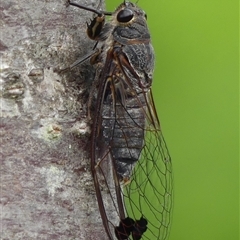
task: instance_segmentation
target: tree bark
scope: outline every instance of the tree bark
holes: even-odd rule
[[[1,119],[0,123],[1,129],[1,157],[0,202],[1,206],[0,213],[1,226],[0,233],[0,238],[4,240],[11,239],[106,239],[96,200],[94,188],[90,171],[90,162],[88,156],[89,125],[86,121],[86,104],[89,87],[94,76],[94,70],[87,62],[71,71],[60,73],[54,71],[54,69],[66,67],[89,52],[94,44],[86,35],[86,22],[93,17],[91,13],[71,6],[66,7],[66,0],[25,0],[17,1],[1,1],[1,40],[0,44],[1,64],[0,68],[1,83]],[[88,6],[97,6],[98,1],[89,1]],[[86,4],[86,1],[78,1],[78,3]]]

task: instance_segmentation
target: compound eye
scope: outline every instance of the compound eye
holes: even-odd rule
[[[128,8],[122,10],[118,13],[117,17],[117,21],[122,23],[126,23],[130,21],[133,17],[134,16],[133,12],[129,9],[126,9]]]

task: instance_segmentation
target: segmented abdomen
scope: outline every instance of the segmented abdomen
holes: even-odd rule
[[[144,142],[144,129],[145,125],[144,106],[140,106],[139,102],[142,97],[143,99],[143,94],[141,93],[137,96],[126,98],[124,106],[121,101],[117,101],[113,107],[113,102],[105,101],[103,105],[102,117],[102,121],[103,131],[102,129],[103,140],[108,147],[115,162],[117,172],[121,180],[130,178],[133,167],[140,157],[141,152]]]

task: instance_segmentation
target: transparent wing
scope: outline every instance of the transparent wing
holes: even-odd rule
[[[173,189],[172,184],[172,170],[171,159],[164,139],[159,125],[153,101],[151,92],[149,92],[146,97],[147,102],[146,109],[146,121],[144,143],[141,152],[140,158],[133,169],[130,181],[123,188],[124,203],[127,215],[133,219],[141,219],[141,217],[147,220],[147,230],[141,239],[167,239],[169,233],[171,213],[173,203],[172,202]]]
[[[93,147],[94,153],[92,160],[93,172],[99,207],[106,231],[110,239],[167,239],[169,231],[172,206],[172,174],[171,159],[164,139],[161,131],[152,96],[150,89],[147,93],[138,93],[133,89],[124,93],[124,87],[115,82],[113,83],[105,80],[102,94],[103,98],[101,101],[101,110],[95,122],[95,127],[97,130],[93,139],[95,143]]]

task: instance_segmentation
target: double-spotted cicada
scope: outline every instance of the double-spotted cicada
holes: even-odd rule
[[[96,15],[87,28],[87,33],[90,38],[97,41],[93,53],[90,57],[90,62],[96,66],[96,75],[90,95],[89,108],[94,108],[94,112],[91,116],[93,122],[92,126],[91,147],[91,167],[100,213],[108,238],[121,240],[126,239],[149,239],[153,240],[167,239],[170,226],[170,218],[172,207],[172,174],[171,159],[163,137],[153,100],[151,88],[154,63],[154,53],[149,32],[146,21],[146,13],[135,4],[125,1],[112,13],[98,10],[69,1],[69,4],[95,13]],[[110,21],[105,23],[105,15],[110,15]],[[107,198],[103,196],[103,191],[107,191]],[[96,106],[91,106],[94,100]]]

